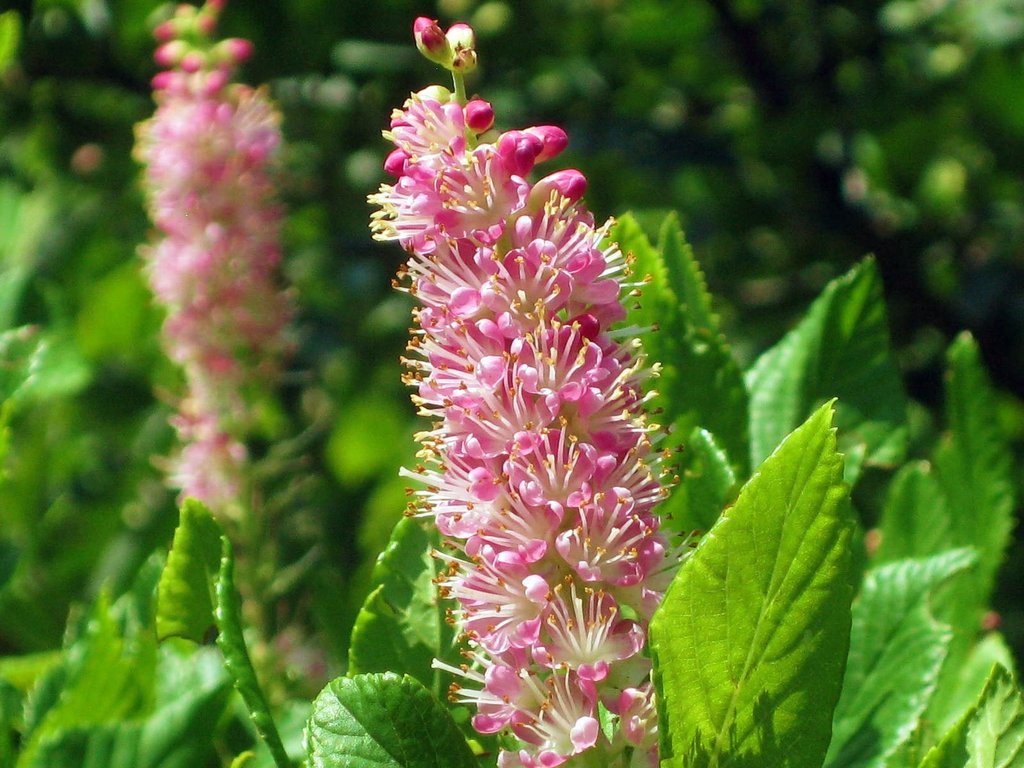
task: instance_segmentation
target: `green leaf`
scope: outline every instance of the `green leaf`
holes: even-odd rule
[[[41,682],[44,686],[48,679],[60,683],[59,687],[50,686],[47,707],[35,710],[33,720],[26,719],[27,739],[17,764],[18,768],[33,768],[58,764],[46,757],[48,748],[64,739],[69,732],[114,723],[143,714],[152,703],[153,689],[153,672],[156,654],[155,640],[145,632],[138,632],[128,637],[123,636],[106,599],[101,597],[92,611],[83,637],[68,648],[65,663],[55,677],[45,676]]]
[[[750,394],[750,438],[752,465],[759,463],[788,432],[826,399],[838,397],[836,421],[840,437],[840,450],[847,454],[846,479],[853,483],[859,474],[862,464],[889,466],[901,460],[907,444],[906,399],[898,368],[890,351],[883,292],[874,261],[869,259],[827,286],[803,320],[775,346],[763,354],[748,373],[747,384]]]
[[[257,731],[267,746],[278,768],[290,768],[291,764],[261,689],[246,646],[241,621],[240,599],[234,584],[234,561],[230,541],[222,535],[220,567],[215,584],[216,604],[215,614],[218,628],[217,644],[224,656],[225,665],[246,705]]]
[[[436,526],[425,526],[419,518],[403,518],[395,527],[389,544],[378,558],[372,578],[375,586],[362,606],[353,629],[349,655],[349,674],[390,671],[415,677],[438,697],[445,693],[447,684],[440,671],[431,667],[434,658],[453,660],[454,632],[446,620],[446,610],[440,601],[434,579],[439,571],[439,562],[430,553],[440,544]]]
[[[35,326],[25,326],[0,333],[0,401],[6,400],[16,407],[27,402],[39,402],[49,398],[75,394],[88,384],[91,372],[72,342],[53,333],[46,332]]]
[[[1011,472],[1011,454],[1005,437],[1000,430],[995,395],[980,362],[977,345],[969,335],[963,334],[951,345],[948,355],[948,373],[946,403],[949,432],[936,454],[935,463],[938,480],[949,506],[950,539],[955,546],[974,546],[979,552],[979,566],[969,590],[974,596],[973,605],[976,618],[987,605],[1012,531],[1015,490]]]
[[[221,529],[204,504],[196,499],[189,498],[184,501],[180,513],[180,519],[158,588],[156,626],[158,639],[179,636],[198,642],[203,642],[214,623],[214,582],[220,567],[221,551]]]
[[[817,411],[766,460],[681,568],[651,624],[654,681],[657,687],[663,765],[671,768],[713,766],[820,765],[829,742],[833,710],[839,694],[849,642],[851,588],[850,538],[854,525],[848,507],[829,403]]]
[[[230,686],[220,661],[202,649],[186,656],[169,650],[164,646],[159,666],[156,706],[143,717],[135,717],[89,726],[74,726],[63,730],[40,749],[35,764],[52,768],[62,767],[89,768],[190,768],[207,763],[214,753],[213,738],[225,710]]]
[[[0,14],[0,74],[4,73],[13,63],[17,55],[21,32],[20,15],[15,11],[8,11]]]
[[[879,527],[880,543],[873,557],[875,564],[906,558],[927,557],[948,549],[954,545],[949,528],[951,523],[945,499],[932,467],[928,462],[921,461],[907,464],[895,475],[890,486]]]
[[[1024,764],[1024,698],[1010,673],[1003,666],[995,665],[976,704],[947,732],[938,745],[928,752],[919,768],[1018,768]]]
[[[831,768],[881,768],[917,729],[937,680],[951,636],[949,628],[937,623],[929,610],[928,599],[937,585],[973,563],[977,557],[969,550],[959,549],[923,560],[903,560],[882,566],[867,573],[853,609],[850,650],[842,691],[835,713],[832,739],[825,763]]]
[[[657,329],[643,337],[648,360],[661,366],[660,376],[655,383],[657,394],[651,405],[657,419],[671,429],[677,441],[689,436],[697,426],[713,433],[740,472],[745,475],[748,448],[747,425],[747,396],[742,375],[719,328],[704,279],[674,215],[667,216],[661,228],[658,248],[654,249],[633,216],[625,215],[618,222],[611,236],[632,259],[633,273],[647,282],[638,302],[629,312],[628,323],[639,327]]]
[[[679,461],[679,481],[669,497],[659,505],[659,513],[665,521],[666,527],[683,532],[695,530],[707,531],[715,523],[724,505],[733,499],[736,476],[726,454],[718,445],[713,435],[706,430],[695,428],[687,440]]]
[[[458,728],[441,703],[414,678],[389,673],[335,679],[317,696],[307,730],[309,768],[477,768],[477,762]]]
[[[1014,492],[1009,445],[1000,431],[995,396],[980,362],[977,345],[969,335],[963,334],[949,348],[946,407],[949,430],[934,457],[936,479],[946,501],[945,513],[934,524],[949,530],[946,538],[949,546],[971,546],[979,552],[978,566],[970,572],[958,577],[935,606],[937,617],[951,624],[954,634],[949,657],[929,714],[939,727],[946,727],[960,715],[954,697],[960,686],[958,679],[960,670],[980,632],[983,616],[989,607],[997,570],[1002,562],[1013,526]]]

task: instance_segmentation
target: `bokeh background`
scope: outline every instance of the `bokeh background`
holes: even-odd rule
[[[365,591],[368,570],[406,504],[398,466],[413,461],[415,416],[399,378],[411,304],[389,285],[403,253],[370,240],[366,197],[383,180],[381,128],[409,91],[445,79],[412,47],[411,22],[419,14],[475,25],[481,64],[468,86],[494,103],[500,127],[554,122],[567,128],[572,144],[558,164],[577,166],[590,177],[589,203],[600,218],[629,210],[654,226],[666,211],[676,210],[705,270],[737,358],[746,366],[788,329],[826,282],[872,252],[884,278],[894,345],[914,404],[910,415],[918,450],[941,428],[943,350],[960,328],[974,332],[1000,395],[1000,419],[1021,462],[1024,434],[1024,0],[909,0],[833,2],[798,0],[550,0],[488,1],[230,0],[221,32],[253,40],[257,52],[242,72],[248,83],[267,83],[283,112],[287,144],[278,162],[281,194],[288,209],[283,274],[297,296],[296,349],[276,405],[252,446],[265,496],[266,549],[242,554],[273,570],[256,601],[286,684],[313,692],[343,666],[349,629]],[[9,446],[0,498],[0,656],[57,648],[69,615],[103,589],[119,595],[151,552],[167,545],[176,522],[175,501],[152,458],[171,451],[170,402],[182,382],[159,345],[160,314],[150,301],[136,249],[150,234],[132,151],[134,125],[151,114],[153,0],[7,0],[0,8],[17,12],[0,30],[0,331],[24,328],[0,344],[0,384],[30,364],[47,370],[9,395]],[[996,598],[1004,630],[1019,654],[1024,650],[1024,560],[1019,529]],[[876,517],[889,475],[873,469],[854,498],[868,528]]]

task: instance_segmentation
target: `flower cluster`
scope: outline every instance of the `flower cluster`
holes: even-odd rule
[[[167,312],[163,336],[168,353],[184,370],[187,388],[173,423],[184,447],[171,466],[169,481],[186,495],[198,497],[217,509],[231,509],[238,503],[247,455],[242,440],[251,420],[248,393],[274,378],[285,345],[283,333],[289,314],[289,297],[275,286],[275,273],[280,260],[279,234],[281,218],[267,166],[280,141],[279,116],[265,92],[230,83],[235,70],[251,53],[251,43],[240,39],[211,40],[224,0],[209,0],[202,8],[181,4],[173,17],[157,27],[156,62],[167,69],[154,78],[156,114],[137,128],[136,158],[145,166],[144,180],[151,217],[162,237],[141,249],[152,290]]]
[[[397,179],[369,198],[378,207],[371,226],[379,240],[397,241],[411,255],[402,274],[417,301],[407,380],[416,390],[413,400],[434,426],[421,434],[423,465],[405,474],[423,483],[412,512],[433,517],[447,544],[440,592],[455,601],[454,617],[466,643],[466,663],[457,669],[435,661],[464,681],[452,688],[454,700],[475,705],[474,727],[480,732],[512,734],[519,742],[501,753],[498,766],[656,765],[657,729],[648,656],[644,653],[647,625],[680,559],[681,546],[671,547],[652,508],[666,495],[657,473],[660,461],[642,414],[644,368],[636,340],[621,343],[610,327],[624,317],[626,259],[581,201],[587,182],[578,170],[562,170],[528,182],[535,165],[558,155],[568,142],[563,130],[549,125],[495,133],[493,109],[486,101],[465,99],[460,74],[476,62],[471,29],[458,24],[445,34],[433,21],[419,18],[414,28],[420,50],[455,73],[455,93],[436,85],[414,94],[393,116],[386,137],[396,145],[384,166]]]

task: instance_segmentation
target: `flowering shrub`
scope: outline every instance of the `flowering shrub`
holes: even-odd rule
[[[142,249],[153,289],[166,308],[165,349],[184,369],[187,388],[176,421],[184,446],[171,475],[186,497],[170,549],[159,546],[114,600],[102,588],[89,607],[72,613],[60,650],[0,657],[0,768],[258,766],[329,768],[712,768],[771,765],[798,768],[1016,766],[1021,760],[1024,701],[991,599],[1014,523],[1013,465],[1000,425],[1002,410],[970,335],[960,335],[946,350],[946,418],[941,431],[912,412],[889,341],[881,281],[872,258],[828,283],[802,320],[744,371],[734,358],[697,262],[672,214],[657,227],[650,211],[598,225],[583,203],[586,180],[578,170],[538,171],[565,149],[569,136],[555,125],[502,130],[489,103],[466,92],[478,56],[472,28],[417,19],[412,30],[421,53],[453,74],[452,90],[436,85],[416,92],[391,116],[385,184],[371,197],[373,233],[409,254],[398,283],[416,304],[405,378],[428,425],[418,434],[419,462],[403,471],[410,499],[364,586],[323,577],[325,541],[277,569],[279,530],[309,526],[309,514],[258,519],[247,498],[246,440],[254,391],[275,381],[289,299],[273,285],[281,217],[267,164],[279,144],[278,119],[264,92],[229,83],[250,45],[212,38],[223,0],[199,8],[183,7],[158,27],[158,110],[137,134],[151,214],[162,236]],[[76,391],[88,377],[54,331],[26,325],[0,333],[0,455],[18,409]],[[0,604],[39,612],[39,569],[0,537]],[[343,674],[332,681],[287,608],[309,604],[335,634],[332,663]],[[151,552],[137,530],[103,555],[105,573],[124,551]],[[0,13],[0,71],[10,46],[10,16]],[[341,615],[348,590],[361,605],[350,629]],[[82,173],[98,158],[94,150],[76,157]],[[18,278],[5,274],[0,309]]]

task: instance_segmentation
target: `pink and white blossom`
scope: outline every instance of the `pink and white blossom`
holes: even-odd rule
[[[558,156],[569,140],[561,129],[548,125],[495,133],[493,108],[482,99],[463,99],[455,48],[468,60],[472,35],[461,28],[445,36],[432,20],[419,19],[414,30],[421,50],[456,74],[456,95],[437,85],[411,95],[384,135],[396,146],[384,166],[396,178],[371,197],[375,238],[398,242],[410,255],[402,274],[417,301],[406,382],[415,389],[413,400],[433,425],[419,434],[424,465],[404,473],[422,485],[415,493],[417,514],[433,518],[446,541],[440,592],[455,602],[452,614],[466,644],[467,665],[434,664],[458,676],[451,696],[476,708],[472,723],[480,733],[515,736],[521,746],[502,751],[497,765],[554,768],[587,753],[609,767],[657,763],[657,734],[646,629],[684,550],[668,541],[654,507],[666,495],[650,425],[645,421],[643,380],[650,375],[635,340],[621,342],[611,326],[625,317],[627,260],[582,203],[587,179],[577,170],[562,170],[530,182],[535,165]]]

